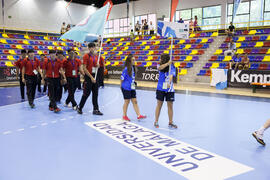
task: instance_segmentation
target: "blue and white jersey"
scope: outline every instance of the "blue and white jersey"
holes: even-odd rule
[[[234,60],[233,61],[237,63],[237,62],[241,62],[242,60],[241,56],[240,58],[234,58]]]
[[[128,91],[132,90],[131,87],[132,83],[136,82],[135,81],[135,74],[133,66],[132,69],[132,77],[129,76],[128,71],[126,66],[122,73],[121,78],[121,79],[123,82],[122,81],[122,85],[121,87],[125,90],[130,90]]]
[[[174,92],[173,81],[170,83],[170,87],[168,88],[163,87],[165,82],[169,83],[169,72],[163,73],[165,72],[159,71],[159,78],[157,88],[157,90],[167,92]],[[174,78],[176,75],[176,70],[173,64],[171,66],[171,71],[170,75],[173,75]],[[158,66],[159,68],[159,65]]]
[[[230,44],[232,43],[228,43],[228,50],[236,50],[236,44],[234,43]]]

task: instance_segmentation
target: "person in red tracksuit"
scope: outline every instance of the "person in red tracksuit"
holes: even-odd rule
[[[41,54],[40,57],[40,67],[42,71],[43,69],[43,65],[46,59],[46,58],[44,54]],[[41,94],[45,95],[47,90],[47,81],[45,78],[44,80],[43,93]]]
[[[93,112],[94,115],[102,115],[104,114],[100,112],[98,104],[98,84],[96,80],[95,79],[95,74],[97,71],[98,66],[99,68],[98,60],[98,56],[96,53],[96,48],[95,43],[89,43],[88,45],[89,53],[85,54],[83,57],[83,69],[85,74],[84,78],[85,80],[84,81],[83,88],[84,86],[83,93],[83,94],[79,105],[77,110],[78,114],[82,114],[83,113],[82,110],[91,92],[92,92],[92,103],[94,107]]]
[[[56,102],[59,104],[61,103],[62,96],[63,92],[63,88],[64,88],[66,93],[66,84],[63,83],[63,78],[60,74],[59,81],[60,81],[60,85],[58,89],[57,90]],[[56,57],[59,61],[60,59],[60,61],[62,64],[65,59],[66,59],[64,55],[63,51],[59,50],[56,52]]]
[[[60,60],[58,59],[56,59],[56,54],[55,50],[50,50],[49,53],[49,58],[45,60],[44,64],[43,65],[43,73],[45,78],[46,76],[48,85],[49,97],[50,101],[49,108],[50,111],[58,112],[62,110],[58,108],[56,104],[57,96],[57,90],[60,86],[60,72],[63,77],[63,81],[66,82],[66,78],[62,68],[62,64]]]
[[[34,101],[36,89],[37,83],[37,76],[38,72],[41,73],[40,67],[40,63],[38,59],[34,57],[34,50],[30,49],[32,50],[28,50],[28,58],[25,58],[23,61],[22,74],[22,82],[27,84],[26,85],[27,91],[27,95],[30,107],[33,108],[35,107]]]
[[[99,65],[100,63],[100,68],[98,68],[98,76],[97,74],[98,80],[98,85],[100,88],[104,88],[104,75],[105,65],[105,61],[103,57],[101,56],[100,55],[100,60]]]
[[[72,105],[72,106],[74,110],[77,110],[77,104],[74,98],[74,96],[76,89],[77,86],[76,81],[78,76],[78,72],[79,70],[81,74],[84,74],[82,67],[81,61],[80,60],[76,58],[74,50],[70,49],[68,51],[68,59],[65,59],[63,62],[63,69],[64,69],[67,80],[68,97],[67,98],[65,102],[65,104],[66,108],[71,101]]]
[[[21,101],[23,101],[25,100],[25,85],[22,81],[22,73],[23,61],[26,57],[27,56],[27,52],[25,49],[21,50],[21,55],[20,59],[15,62],[16,69],[17,75],[17,80],[19,76],[20,87],[21,99]]]

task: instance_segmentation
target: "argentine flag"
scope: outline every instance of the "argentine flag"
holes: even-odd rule
[[[107,4],[101,8],[94,13],[90,15],[79,23],[74,27],[60,37],[60,39],[67,39],[72,40],[83,43],[83,42],[87,40],[87,36],[89,39],[89,36],[94,38],[95,36],[96,38],[100,35],[102,36],[104,31],[104,27],[105,25],[108,12],[110,4]]]

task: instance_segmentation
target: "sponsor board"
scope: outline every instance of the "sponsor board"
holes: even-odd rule
[[[251,84],[252,83],[270,83],[270,71],[264,70],[263,71],[257,70],[229,70],[228,73],[228,79],[227,77],[229,87],[239,87],[248,88],[252,87]]]
[[[17,73],[16,68],[14,67],[1,67],[0,70],[0,82],[16,81],[17,79],[16,75]]]
[[[158,67],[137,67],[136,78],[137,81],[146,81],[157,82],[159,78],[159,72],[157,68]],[[125,68],[122,66],[107,66],[106,68],[108,71],[108,78],[116,79],[120,79],[122,72],[122,70]],[[177,78],[177,68],[176,71],[176,77],[174,77],[174,81],[176,84]]]
[[[90,127],[105,135],[127,147],[146,157],[184,177],[188,179],[197,180],[203,180],[201,179],[209,180],[226,179],[253,170],[253,168],[247,166],[232,160],[200,148],[175,139],[154,131],[133,123],[124,121],[120,119],[115,119],[111,120],[94,122],[86,122],[85,124]]]

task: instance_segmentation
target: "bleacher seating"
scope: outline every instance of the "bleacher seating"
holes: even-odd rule
[[[1,67],[6,66],[12,67],[15,61],[19,59],[20,58],[21,50],[24,49],[33,49],[37,58],[40,59],[40,55],[43,54],[48,55],[50,50],[54,49],[55,50],[63,50],[66,55],[68,53],[66,52],[69,48],[73,48],[75,50],[79,53],[80,52],[80,48],[76,47],[76,44],[69,40],[67,40],[59,41],[59,36],[34,35],[16,34],[14,33],[0,33],[0,65]],[[81,45],[85,46],[84,44]]]
[[[125,61],[128,54],[133,54],[135,57],[137,66],[156,66],[160,59],[160,55],[164,53],[170,53],[171,46],[171,42],[169,38],[165,38],[157,36],[137,36],[132,43],[129,37],[115,38],[108,38],[104,39],[104,43],[102,49],[102,55],[108,60],[106,65],[116,66],[125,64],[120,62]],[[209,44],[215,40],[212,37],[218,36],[217,32],[204,32],[202,33],[190,34],[190,39],[174,39],[172,49],[174,65],[179,69],[179,75],[186,75],[189,68],[193,68],[193,62],[199,61],[200,55],[204,54],[207,49],[209,48]]]
[[[264,70],[270,70],[270,64],[267,64],[267,62],[270,62],[270,30],[268,27],[267,29],[245,30],[237,30],[235,35],[233,38],[233,40],[236,44],[237,49],[236,54],[240,54],[240,56],[242,56],[247,53],[251,63],[250,68],[250,69],[257,70],[255,69]],[[224,69],[222,68],[228,69],[229,67],[229,62],[232,61],[233,57],[229,56],[224,56],[224,51],[228,48],[228,44],[231,38],[227,37],[223,43],[221,45],[215,52],[213,55],[205,65],[203,69],[219,68]],[[198,75],[200,76],[206,74],[205,71],[201,71]]]

